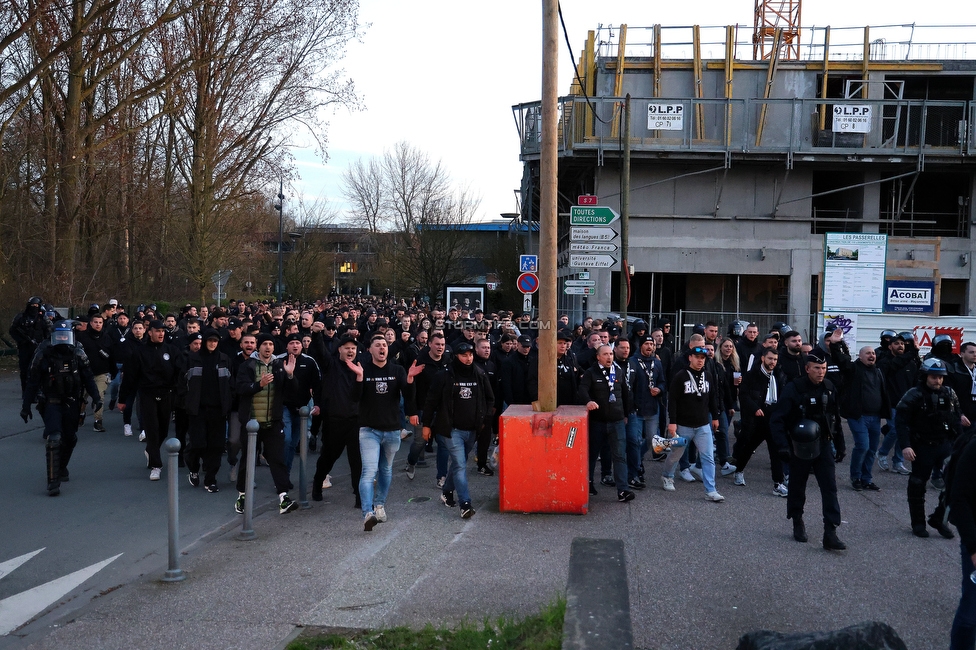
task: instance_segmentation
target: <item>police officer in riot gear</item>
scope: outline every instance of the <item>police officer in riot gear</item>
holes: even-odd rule
[[[968,426],[969,422],[962,414],[957,396],[951,387],[943,385],[947,372],[946,362],[937,358],[929,358],[922,363],[921,372],[924,377],[917,386],[906,392],[897,406],[895,422],[899,445],[906,460],[912,462],[912,469],[907,488],[907,495],[913,535],[920,537],[930,537],[926,527],[925,508],[926,483],[933,469],[942,467],[951,450],[952,444],[962,425]],[[944,506],[940,503],[936,510],[928,519],[928,524],[937,530],[944,538],[951,539],[955,535],[944,523]]]
[[[37,409],[44,417],[46,445],[47,489],[50,496],[59,496],[61,482],[69,480],[67,466],[77,441],[76,433],[85,407],[84,394],[86,390],[94,401],[94,407],[101,408],[99,393],[86,355],[81,347],[76,345],[71,322],[62,321],[51,335],[50,343],[44,342],[39,346],[30,367],[20,415],[25,423],[33,417],[30,407],[39,394],[44,393]]]
[[[832,428],[838,413],[837,392],[832,383],[825,379],[828,362],[822,350],[814,349],[807,357],[805,367],[806,374],[786,385],[770,421],[770,431],[781,458],[789,462],[791,478],[787,500],[787,518],[793,519],[793,536],[796,541],[804,543],[808,540],[803,519],[806,485],[810,472],[815,475],[821,492],[824,526],[823,547],[828,550],[846,550],[846,545],[837,537],[836,530],[841,521],[840,508],[838,500],[834,464],[842,461],[845,454],[843,435]],[[830,448],[832,440],[837,453]]]
[[[51,335],[53,328],[51,321],[45,316],[42,298],[34,296],[28,299],[25,310],[15,316],[9,329],[9,333],[17,344],[21,382],[22,393],[25,391],[31,362],[40,343],[48,339]]]

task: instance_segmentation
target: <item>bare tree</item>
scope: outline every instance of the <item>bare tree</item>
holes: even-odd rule
[[[380,262],[389,262],[390,270],[380,263],[370,270],[375,276],[430,296],[438,295],[446,283],[468,280],[463,261],[472,255],[471,238],[465,227],[472,219],[480,203],[467,189],[456,189],[441,161],[433,162],[427,154],[407,142],[399,142],[378,160],[357,161],[344,173],[344,195],[352,206],[349,218],[367,229],[372,251],[376,249]]]
[[[189,215],[180,238],[182,255],[191,280],[203,293],[213,269],[227,265],[237,251],[226,235],[235,229],[235,205],[262,186],[269,187],[285,174],[288,130],[302,123],[309,125],[324,147],[326,127],[317,121],[321,109],[331,104],[354,105],[356,100],[351,80],[345,80],[335,65],[344,55],[346,42],[357,36],[358,3],[351,0],[228,0],[205,3],[186,14],[178,26],[182,41],[188,44],[193,62],[191,73],[182,79],[174,100],[177,132],[176,164],[188,191]]]

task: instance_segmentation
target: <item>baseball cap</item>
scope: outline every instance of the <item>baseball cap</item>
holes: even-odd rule
[[[297,341],[301,342],[303,337],[300,333],[292,333],[286,337],[286,342]]]
[[[708,356],[708,350],[701,346],[696,346],[690,349],[690,354],[695,355]]]
[[[454,350],[455,354],[460,354],[469,353],[473,352],[473,347],[470,343],[462,342],[457,345]]]
[[[340,337],[338,344],[340,347],[348,343],[353,343],[358,345],[358,341],[357,341],[356,337],[346,334],[345,334]]]
[[[149,328],[152,329],[165,329],[165,325],[162,320],[155,319],[150,321]]]
[[[517,340],[518,344],[522,346],[528,347],[532,345],[532,338],[527,335],[520,335]]]
[[[571,331],[564,329],[562,329],[557,332],[557,341],[570,341],[570,342],[574,340],[574,337]]]
[[[111,306],[118,306],[118,300],[114,298],[113,298],[109,300],[108,305]]]
[[[230,318],[227,325],[228,329],[234,329],[242,327],[242,323],[239,319],[235,318]]]

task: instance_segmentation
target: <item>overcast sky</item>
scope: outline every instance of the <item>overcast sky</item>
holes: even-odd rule
[[[497,0],[488,3],[463,0],[360,0],[360,23],[366,27],[362,41],[351,44],[343,66],[353,79],[366,110],[357,113],[341,110],[329,116],[329,158],[325,163],[310,149],[293,149],[300,178],[286,194],[299,192],[309,200],[326,200],[341,213],[347,208],[341,196],[340,177],[351,161],[380,154],[402,139],[444,162],[456,184],[468,186],[481,200],[479,220],[489,220],[516,209],[514,191],[521,182],[518,138],[511,105],[541,99],[541,0]],[[628,23],[630,44],[645,39],[636,27],[739,24],[746,34],[752,30],[754,0],[702,0],[674,3],[627,0],[562,0],[562,8],[574,54],[572,60],[561,37],[559,55],[559,94],[569,92],[574,60],[583,48],[588,30]],[[925,3],[896,0],[805,0],[802,16],[802,27],[920,24],[929,25],[976,25],[976,3],[957,0],[929,0]],[[939,40],[976,41],[976,28],[953,33],[944,32]],[[724,57],[721,45],[702,53],[707,59]],[[975,44],[962,55],[966,58],[976,58]],[[297,142],[310,144],[310,138],[299,136]],[[840,36],[832,31],[832,43]],[[916,30],[916,43],[923,34]],[[740,52],[741,59],[752,55]]]

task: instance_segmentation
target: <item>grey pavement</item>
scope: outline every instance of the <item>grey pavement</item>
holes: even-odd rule
[[[341,458],[323,502],[283,516],[269,510],[254,519],[258,540],[237,541],[237,528],[220,530],[193,546],[181,558],[187,581],[170,585],[159,582],[166,567],[165,549],[144,564],[141,575],[61,616],[49,615],[0,641],[0,648],[93,648],[277,648],[300,626],[371,627],[479,622],[486,617],[532,614],[565,591],[572,538],[620,538],[625,544],[635,648],[734,648],[740,635],[756,628],[789,632],[836,628],[871,619],[894,626],[910,648],[944,647],[959,594],[959,540],[917,539],[910,534],[905,496],[906,477],[877,472],[881,493],[852,492],[845,479],[847,464],[837,466],[844,523],[838,531],[851,550],[837,554],[821,549],[820,497],[811,478],[806,517],[810,544],[793,542],[784,499],[772,495],[766,454],[762,447],[749,466],[745,488],[720,477],[719,489],[728,499],[720,504],[705,502],[702,484],[678,482],[676,493],[665,493],[659,486],[660,464],[648,462],[649,487],[628,504],[617,504],[611,488],[601,488],[585,516],[512,514],[498,512],[498,479],[469,474],[476,515],[468,521],[439,502],[433,467],[419,469],[413,482],[402,471],[405,446],[398,456],[388,506],[389,521],[366,534],[348,488],[348,469]],[[222,483],[221,506],[231,512],[235,492]],[[267,468],[258,468],[258,481],[267,483]],[[55,505],[41,502],[36,517]],[[232,514],[212,523],[234,522]]]

